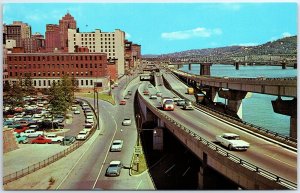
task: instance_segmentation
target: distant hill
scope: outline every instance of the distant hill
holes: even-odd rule
[[[264,55],[269,54],[273,55],[290,54],[297,54],[297,36],[290,36],[292,37],[287,37],[279,39],[275,41],[271,41],[261,45],[255,46],[231,46],[215,48],[200,49],[196,49],[178,52],[160,55],[143,55],[143,57],[172,57],[182,57],[205,56],[219,56],[219,57],[232,55],[231,56],[257,55]]]

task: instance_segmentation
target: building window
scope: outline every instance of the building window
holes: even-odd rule
[[[93,80],[90,80],[90,84],[92,87],[93,83]]]
[[[36,86],[36,80],[34,80],[33,84],[34,82],[34,86]]]
[[[85,68],[88,68],[88,64],[85,64]]]
[[[88,80],[86,80],[86,85],[88,85]]]
[[[41,86],[41,80],[39,80],[39,86]]]
[[[48,80],[48,86],[51,86],[51,82],[52,81]]]
[[[43,81],[43,86],[46,86],[46,80]]]
[[[82,79],[81,82],[82,87],[84,82]]]
[[[76,68],[78,68],[78,64],[76,64]]]
[[[15,76],[18,76],[18,72],[15,72]]]
[[[93,71],[90,71],[90,76],[94,75],[93,74]]]

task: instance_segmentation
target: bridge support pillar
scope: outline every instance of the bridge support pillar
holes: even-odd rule
[[[297,63],[294,63],[293,68],[296,69],[297,69]]]
[[[162,151],[163,149],[163,128],[159,127],[155,127],[157,128],[154,128],[153,133],[153,150],[157,150]]]
[[[205,180],[204,178],[207,172],[207,154],[203,152],[203,156],[202,165],[200,167],[198,174],[198,189],[204,189],[204,180]]]
[[[291,100],[282,100],[279,96],[276,100],[272,101],[272,104],[274,112],[285,115],[290,116],[290,137],[297,139],[297,99],[295,98]]]
[[[212,63],[203,63],[201,64],[200,65],[200,75],[210,75],[210,65],[211,67]]]
[[[188,63],[188,68],[190,72],[191,70],[191,66],[193,65],[189,64]]]
[[[282,69],[286,69],[287,65],[285,62],[282,62],[281,65],[282,65]]]
[[[212,102],[217,102],[218,96],[218,94],[217,96],[219,88],[215,87],[210,87],[209,92],[209,97]]]
[[[242,99],[246,98],[247,92],[243,91],[231,90],[221,90],[218,92],[219,96],[219,97],[227,99],[227,104],[225,104],[228,109],[234,112],[238,115],[238,117],[242,118]]]
[[[239,70],[239,64],[240,63],[236,62],[233,64],[235,65],[235,69],[238,70]]]

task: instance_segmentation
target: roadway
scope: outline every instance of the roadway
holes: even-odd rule
[[[138,176],[129,176],[129,169],[137,136],[137,132],[135,124],[133,105],[134,101],[133,97],[138,85],[138,79],[133,80],[126,88],[127,81],[123,78],[118,87],[112,90],[113,95],[115,96],[116,104],[114,106],[106,102],[102,101],[99,102],[100,107],[100,126],[101,130],[100,134],[86,151],[73,169],[69,173],[57,188],[57,189],[70,190],[88,190],[95,189],[118,190],[134,190],[138,189],[153,190],[154,188],[152,181],[148,173],[146,172]],[[124,166],[119,177],[106,177],[105,174],[106,170],[111,160],[121,160]],[[109,151],[112,141],[116,139],[122,139],[124,142],[122,152],[111,152]],[[133,92],[132,96],[128,99],[126,105],[119,105],[120,99],[123,99],[123,93],[127,93],[128,89]],[[132,126],[121,126],[124,116],[132,118]],[[93,105],[93,99],[85,98],[87,100]]]
[[[265,140],[250,133],[241,130],[236,127],[227,124],[215,118],[204,112],[197,110],[190,111],[181,109],[176,105],[174,111],[161,111],[173,119],[177,121],[189,129],[209,141],[215,142],[215,136],[225,132],[232,132],[240,135],[242,139],[249,142],[251,146],[247,151],[240,152],[238,151],[231,151],[225,150],[238,157],[272,173],[291,181],[297,184],[297,152],[291,151],[271,142]],[[176,96],[163,86],[156,86],[156,88],[151,90],[149,89],[150,93],[155,93],[160,90],[163,94],[163,96]],[[156,100],[150,99],[146,95],[144,98],[152,105],[156,107],[160,105],[159,103],[160,97]],[[173,79],[172,84],[178,85],[182,84],[180,81]],[[162,82],[161,77],[155,76],[157,82]],[[138,90],[141,94],[143,91],[143,86]],[[168,74],[164,74],[164,76],[171,76]]]

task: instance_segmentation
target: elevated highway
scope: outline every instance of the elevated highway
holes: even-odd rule
[[[138,88],[138,98],[145,116],[152,114],[151,118],[158,122],[158,126],[163,126],[168,129],[187,147],[202,160],[202,165],[199,174],[199,181],[202,179],[201,175],[207,166],[213,168],[236,183],[242,188],[251,190],[262,189],[297,189],[297,149],[291,150],[277,144],[277,142],[268,140],[258,135],[254,135],[241,129],[235,125],[226,123],[210,114],[199,109],[191,111],[186,111],[176,106],[174,111],[163,111],[158,108],[160,99],[154,100],[142,94],[145,86],[145,83]],[[247,141],[251,144],[250,148],[245,152],[229,151],[215,143],[215,136],[225,132],[231,132],[239,134],[241,138]],[[154,93],[158,91],[162,92],[164,96],[174,96],[175,94],[171,92],[163,86],[156,86],[155,88],[149,89],[150,93]],[[164,82],[160,77],[155,77],[158,84]]]

